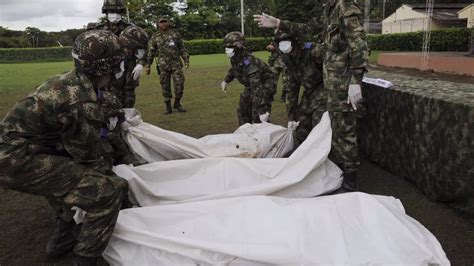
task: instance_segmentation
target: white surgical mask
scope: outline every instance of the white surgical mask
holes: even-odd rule
[[[234,48],[225,48],[225,52],[228,57],[230,58],[234,56],[235,52]]]
[[[279,47],[280,51],[281,51],[285,54],[287,54],[291,52],[292,50],[292,45],[291,41],[282,41],[280,42],[279,43]]]
[[[145,53],[145,49],[138,49],[136,53],[136,57],[137,59],[141,59],[143,58]]]
[[[107,17],[109,21],[110,22],[114,24],[118,23],[122,18],[121,14],[113,13],[109,13],[108,12]]]
[[[125,70],[124,65],[124,61],[122,61],[120,65],[120,72],[119,72],[115,74],[115,78],[118,80],[119,79],[123,76]]]

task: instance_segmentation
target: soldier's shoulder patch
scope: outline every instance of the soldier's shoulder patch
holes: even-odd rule
[[[251,65],[250,64],[251,62],[249,58],[245,58],[247,59],[243,59],[245,60],[243,62],[245,66]]]
[[[304,48],[307,49],[311,49],[313,47],[313,43],[309,42],[307,42],[306,44],[305,42]]]

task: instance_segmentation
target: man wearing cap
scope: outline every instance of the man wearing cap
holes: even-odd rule
[[[173,108],[180,112],[186,112],[180,102],[183,96],[185,78],[182,70],[183,62],[186,69],[189,68],[189,55],[186,50],[184,43],[177,33],[170,29],[168,17],[162,16],[157,21],[159,31],[152,35],[148,44],[148,58],[146,68],[147,75],[150,75],[150,67],[155,57],[157,58],[157,71],[160,78],[160,82],[162,89],[162,93],[166,108],[164,114],[172,114],[171,101],[173,97],[171,91],[171,79],[173,79],[175,90],[175,100],[173,106]]]

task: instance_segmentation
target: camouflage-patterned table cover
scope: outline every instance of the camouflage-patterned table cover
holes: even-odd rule
[[[366,115],[360,122],[359,132],[360,150],[370,160],[377,163],[391,172],[412,181],[432,200],[448,202],[458,209],[468,214],[469,219],[474,222],[474,149],[473,145],[474,131],[474,84],[465,84],[425,79],[377,71],[371,71],[365,75],[370,78],[381,78],[392,82],[394,86],[388,89],[364,83],[363,90],[366,106]]]

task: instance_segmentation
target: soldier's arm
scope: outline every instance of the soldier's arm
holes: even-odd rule
[[[266,96],[264,91],[263,80],[262,74],[260,72],[258,66],[254,63],[256,62],[251,62],[251,65],[247,66],[247,70],[246,70],[248,77],[250,90],[255,93],[256,100],[259,102],[257,109],[258,116],[259,115],[266,113],[267,111],[265,104],[265,96]]]
[[[62,124],[62,128],[61,137],[64,147],[72,157],[73,161],[77,163],[87,165],[99,171],[104,172],[108,170],[108,166],[103,157],[99,149],[99,143],[101,139],[107,137],[107,129],[100,116],[99,110],[96,103],[92,103],[75,104],[66,112],[59,115],[59,118]]]
[[[272,67],[274,67],[275,62],[277,58],[277,52],[271,52],[271,53],[268,60],[268,64]]]
[[[151,66],[153,62],[155,56],[156,56],[158,48],[157,46],[157,42],[155,40],[155,35],[153,35],[150,39],[148,43],[148,48],[146,54],[147,61],[146,64],[147,66]]]
[[[178,35],[178,48],[180,51],[181,56],[185,64],[185,65],[189,65],[189,59],[190,57],[185,47],[184,42]]]
[[[230,69],[229,70],[224,80],[227,84],[228,83],[232,82],[235,78],[235,76],[233,74],[233,70],[232,68]]]
[[[279,25],[279,29],[292,35],[303,36],[304,36],[309,39],[310,39],[315,35],[321,33],[324,29],[322,18],[318,16],[312,19],[306,23],[296,23],[284,20],[281,20]]]
[[[342,6],[342,14],[350,50],[350,58],[351,84],[362,84],[363,74],[367,71],[368,53],[368,48],[366,39],[366,35],[361,22],[362,22],[363,14],[361,9],[356,1],[348,0]]]

